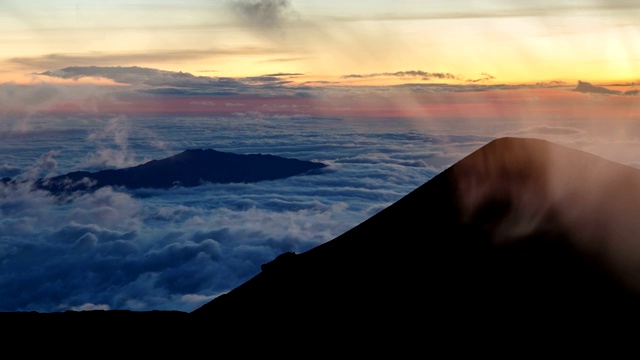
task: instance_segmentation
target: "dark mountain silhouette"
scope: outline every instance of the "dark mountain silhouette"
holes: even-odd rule
[[[592,93],[601,94],[618,95],[623,94],[621,91],[611,90],[601,86],[596,86],[588,82],[578,81],[578,84],[574,90],[575,92]]]
[[[130,329],[145,329],[177,339],[184,335],[194,344],[210,349],[241,338],[246,347],[269,343],[281,350],[305,344],[308,354],[346,349],[355,354],[414,354],[419,351],[431,353],[435,349],[450,351],[498,350],[514,344],[523,345],[518,351],[566,341],[567,337],[582,336],[584,340],[618,333],[627,326],[636,326],[640,316],[640,239],[640,170],[542,140],[519,138],[499,138],[485,145],[380,212],[336,238],[301,254],[285,253],[263,266],[261,272],[241,285],[188,314],[157,313],[153,320],[144,321],[144,315],[120,313],[110,320]],[[103,314],[68,314],[85,329],[105,328],[107,320],[97,321]],[[53,314],[41,314],[41,322],[53,327],[60,323]],[[235,351],[248,350],[235,346]]]
[[[632,323],[639,319],[640,253],[640,170],[615,163],[590,154],[535,139],[503,138],[487,144],[376,215],[337,238],[301,254],[284,254],[262,268],[262,272],[237,288],[194,311],[192,315],[231,325],[240,323],[279,324],[291,329],[330,328],[344,335],[355,332],[372,337],[406,341],[423,338],[427,327],[436,332],[432,337],[458,334],[461,327],[479,336],[488,323],[499,329],[492,334],[498,336],[540,325],[548,332],[550,323],[557,329],[587,329],[599,331],[618,323]],[[406,327],[411,322],[419,329]]]
[[[37,180],[35,186],[56,193],[75,191],[94,190],[105,186],[124,187],[131,189],[150,188],[192,187],[208,183],[247,183],[268,180],[273,180],[313,172],[325,167],[322,163],[285,158],[273,155],[253,154],[237,154],[217,151],[212,149],[192,149],[161,160],[153,160],[137,166],[127,168],[103,170],[96,172],[77,171],[63,175]]]

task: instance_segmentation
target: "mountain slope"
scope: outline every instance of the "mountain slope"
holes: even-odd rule
[[[355,332],[373,336],[395,336],[396,340],[425,336],[425,326],[448,333],[461,327],[479,329],[488,322],[521,330],[532,324],[552,323],[559,327],[597,326],[637,320],[640,308],[637,296],[639,273],[635,266],[640,258],[639,226],[636,222],[640,214],[640,170],[618,164],[590,154],[536,139],[502,138],[490,142],[376,215],[335,239],[301,254],[284,254],[263,267],[262,273],[191,313],[200,319],[214,319],[218,324],[231,327],[241,324],[277,324],[304,332],[319,328],[329,328],[344,335]],[[414,324],[422,329],[417,332],[407,324]]]

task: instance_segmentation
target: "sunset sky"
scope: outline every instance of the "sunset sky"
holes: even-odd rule
[[[115,189],[80,195],[65,205],[40,192],[0,185],[0,310],[54,310],[74,308],[190,309],[240,284],[281,252],[307,249],[337,236],[388,205],[493,138],[507,136],[543,138],[640,168],[640,1],[634,0],[421,0],[99,0],[1,0],[0,11],[0,177],[27,179],[79,171],[127,167],[173,155],[188,148],[211,148],[238,153],[265,153],[329,163],[331,171],[321,177],[283,180],[277,184],[233,185],[137,194]],[[216,242],[220,248],[208,247],[209,258],[201,258],[202,246]],[[175,278],[194,280],[187,283],[175,282]]]
[[[1,82],[6,83],[35,83],[55,81],[32,74],[73,66],[139,66],[171,71],[183,71],[198,76],[250,77],[276,73],[300,74],[293,81],[331,81],[354,84],[361,83],[391,84],[410,80],[418,82],[454,82],[513,83],[551,81],[630,82],[638,80],[640,68],[640,46],[637,41],[640,34],[640,4],[632,0],[587,1],[581,0],[544,0],[523,3],[504,0],[417,1],[401,0],[340,1],[282,0],[263,1],[187,0],[178,2],[165,0],[113,0],[109,1],[77,0],[39,1],[5,0],[0,5]],[[388,74],[409,71],[452,75],[451,79],[432,76],[392,76]],[[372,75],[368,78],[345,78],[349,75]]]
[[[545,106],[558,107],[557,101],[583,112],[585,97],[543,91],[564,86],[572,90],[579,81],[605,86],[616,86],[616,91],[636,96],[640,70],[640,4],[630,0],[598,1],[546,0],[523,4],[505,0],[481,1],[325,1],[289,0],[179,1],[7,1],[1,3],[0,40],[3,50],[0,56],[0,104],[5,112],[63,111],[88,111],[108,113],[165,113],[228,114],[240,110],[270,115],[456,117],[472,114],[483,116],[518,116],[509,107],[528,108],[526,99],[536,99]],[[613,112],[588,105],[585,114],[626,116],[635,99],[617,100]],[[498,95],[462,96],[457,93],[499,90],[523,90],[527,92],[500,92],[503,102],[487,108],[485,103]]]

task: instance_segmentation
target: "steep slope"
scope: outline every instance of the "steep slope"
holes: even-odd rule
[[[128,168],[104,170],[92,173],[84,171],[72,172],[64,175],[37,180],[36,187],[56,193],[83,190],[93,190],[106,186],[118,186],[132,189],[143,188],[169,188],[178,186],[187,187],[197,186],[206,183],[247,183],[268,180],[273,180],[316,171],[326,166],[322,163],[285,158],[266,154],[237,154],[217,151],[212,149],[191,149],[165,159],[150,161],[140,165]]]
[[[301,254],[284,254],[262,268],[262,272],[245,283],[191,313],[194,317],[230,328],[252,324],[278,324],[284,328],[317,334],[319,328],[346,336],[356,332],[371,337],[390,337],[404,342],[425,338],[429,331],[436,330],[441,335],[483,329],[488,323],[509,330],[521,331],[535,324],[551,323],[556,329],[590,329],[615,323],[637,321],[640,308],[637,296],[639,273],[636,265],[640,259],[639,226],[636,221],[640,214],[640,171],[590,154],[535,139],[501,138],[487,144],[376,215],[335,239]]]

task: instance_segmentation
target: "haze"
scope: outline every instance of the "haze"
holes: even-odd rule
[[[175,154],[189,148],[208,148],[239,153],[261,153],[326,162],[331,170],[322,175],[255,184],[206,185],[201,188],[135,192],[107,189],[62,203],[44,193],[0,186],[0,311],[88,309],[192,309],[233,288],[259,271],[261,265],[285,251],[301,252],[337,236],[393,202],[488,141],[501,136],[538,137],[583,150],[634,167],[640,166],[639,136],[640,6],[636,1],[541,1],[522,5],[507,1],[325,1],[247,0],[225,1],[7,1],[0,3],[0,150],[0,177],[28,179],[74,171],[125,167]]]

